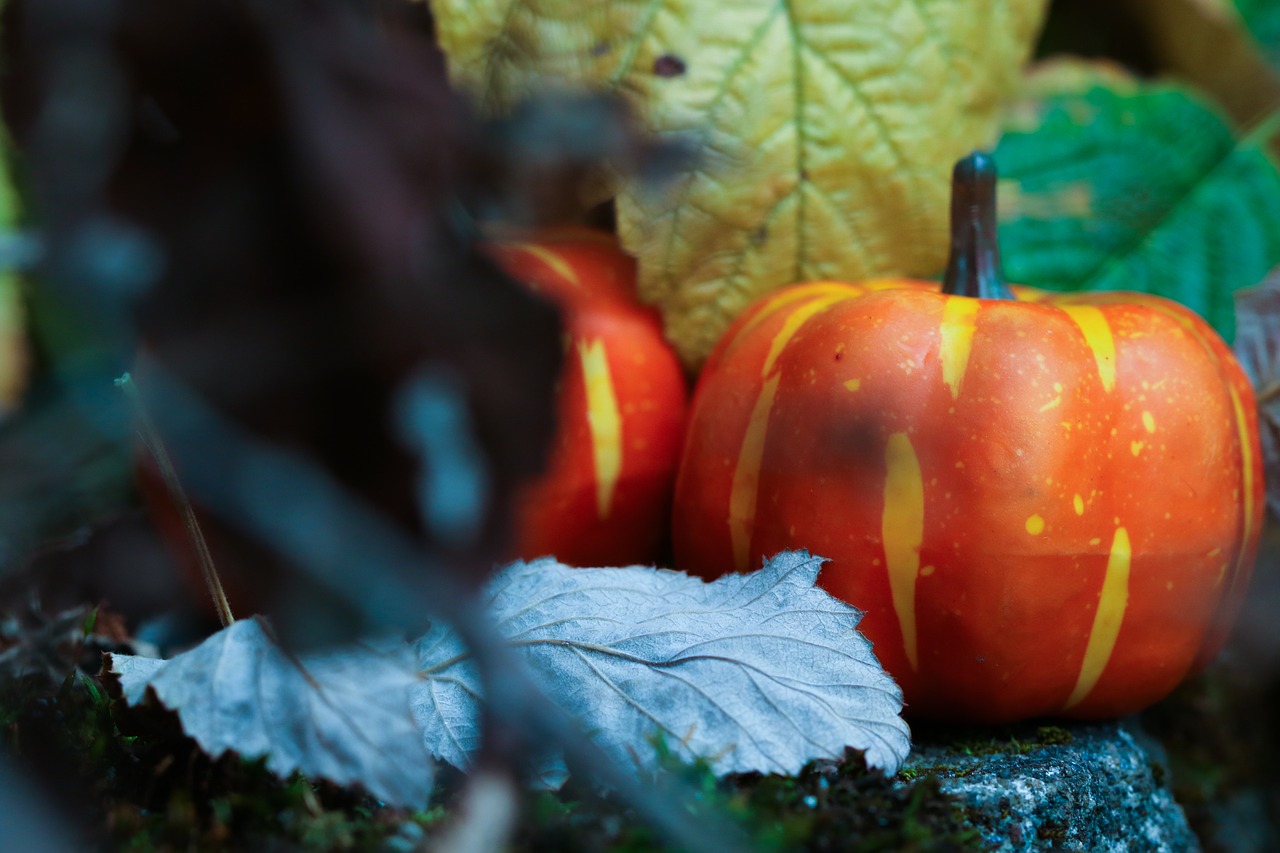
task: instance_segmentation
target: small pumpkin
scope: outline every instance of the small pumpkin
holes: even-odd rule
[[[779,550],[802,547],[830,559],[819,581],[832,594],[866,611],[861,628],[904,691],[909,713],[923,717],[996,722],[1046,715],[1092,718],[1129,714],[1161,698],[1220,649],[1247,586],[1262,520],[1263,486],[1254,398],[1249,382],[1222,340],[1194,312],[1155,296],[1126,293],[1059,294],[1003,285],[995,239],[995,169],[989,157],[974,154],[957,165],[953,186],[951,261],[943,285],[896,280],[801,284],[766,297],[737,320],[712,354],[696,387],[675,500],[673,535],[677,567],[708,576],[749,569]]]
[[[532,240],[499,239],[488,244],[487,251],[511,276],[560,305],[566,328],[566,358],[557,392],[558,425],[546,471],[518,496],[514,556],[529,558],[550,554],[573,566],[604,566],[652,563],[667,546],[672,491],[685,423],[688,385],[678,359],[663,335],[659,316],[636,297],[634,259],[622,252],[611,236],[581,228],[538,233]]]

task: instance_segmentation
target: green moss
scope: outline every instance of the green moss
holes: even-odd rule
[[[409,821],[428,828],[439,821],[441,812],[408,813],[384,808],[364,795],[297,777],[283,781],[266,769],[264,761],[248,761],[232,755],[212,760],[179,731],[171,714],[146,709],[134,710],[112,700],[93,679],[76,672],[56,686],[43,677],[26,678],[0,686],[0,718],[4,724],[0,747],[52,791],[65,790],[68,796],[62,810],[78,816],[87,845],[134,851],[249,849],[284,846],[304,849],[379,850]]]
[[[1036,837],[1038,841],[1047,843],[1049,846],[1053,846],[1065,839],[1067,835],[1067,827],[1063,825],[1047,821],[1037,828],[1036,833]]]
[[[8,685],[0,694],[4,747],[30,765],[77,778],[83,787],[73,806],[85,814],[86,845],[140,852],[146,851],[284,848],[364,851],[411,847],[440,828],[462,783],[461,776],[444,771],[437,804],[422,813],[386,808],[363,795],[299,777],[281,780],[259,762],[228,755],[212,760],[179,731],[174,715],[158,710],[128,708],[112,700],[94,680],[77,672],[58,685],[35,679]],[[665,773],[679,775],[696,793],[687,806],[693,815],[723,813],[747,828],[760,851],[920,851],[978,849],[978,838],[953,800],[941,792],[936,776],[926,773],[893,780],[867,769],[859,753],[849,752],[842,761],[816,761],[794,776],[747,774],[718,779],[705,763],[683,764],[660,743],[654,745]],[[624,804],[585,785],[570,784],[562,793],[528,793],[521,827],[511,851],[654,853],[670,848]]]
[[[1050,725],[1043,725],[1038,727],[1036,734],[1036,742],[1037,746],[1060,745],[1069,745],[1073,742],[1074,736],[1071,731],[1060,726]]]
[[[422,813],[386,808],[360,793],[297,777],[281,781],[263,763],[229,755],[212,760],[182,734],[173,715],[155,708],[128,708],[112,700],[97,681],[69,665],[73,675],[59,681],[34,678],[0,688],[3,745],[33,766],[78,779],[81,787],[73,806],[85,814],[85,846],[137,851],[256,849],[407,850],[429,839],[448,818],[464,778],[444,767],[435,803]],[[982,840],[958,801],[941,790],[941,777],[971,774],[979,763],[966,758],[950,767],[914,764],[892,779],[867,768],[860,753],[850,751],[839,761],[816,761],[794,776],[747,774],[718,779],[705,762],[684,764],[661,740],[653,744],[663,772],[654,781],[678,775],[694,792],[685,806],[693,816],[722,814],[743,825],[762,853],[789,851],[929,851],[982,849]],[[563,791],[525,794],[522,823],[511,847],[512,853],[611,851],[618,853],[657,853],[670,848],[627,804],[573,779]],[[1043,726],[1000,729],[938,729],[922,732],[923,738],[962,743],[970,755],[1037,748],[1070,740],[1069,731]]]
[[[1014,724],[987,727],[971,726],[954,726],[931,723],[922,723],[915,726],[916,743],[943,745],[967,757],[982,757],[994,755],[1028,754],[1046,747],[1070,745],[1073,740],[1073,732],[1061,726],[1048,724]]]

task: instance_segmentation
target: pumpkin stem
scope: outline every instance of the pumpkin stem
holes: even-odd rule
[[[989,154],[976,151],[957,161],[953,171],[950,232],[951,241],[948,265],[943,281],[942,293],[990,299],[1014,299],[1013,294],[1003,280],[1000,262],[996,223],[996,186],[997,172],[994,160]]]

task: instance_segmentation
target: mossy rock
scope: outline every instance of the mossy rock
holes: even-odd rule
[[[1175,852],[1199,850],[1199,844],[1168,785],[1162,752],[1130,724],[1110,723],[1097,725],[1027,726],[995,730],[921,729],[900,778],[937,777],[941,792],[961,802],[968,822],[980,833],[984,849],[1003,851],[1062,850]]]

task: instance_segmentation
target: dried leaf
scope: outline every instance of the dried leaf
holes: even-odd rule
[[[107,671],[119,676],[125,701],[138,705],[150,689],[164,706],[176,711],[185,731],[212,757],[231,751],[246,757],[265,756],[270,770],[284,777],[296,771],[344,785],[359,784],[378,798],[396,806],[425,807],[433,784],[432,762],[422,746],[422,738],[408,710],[409,689],[418,681],[410,649],[402,643],[350,646],[339,651],[296,658],[283,651],[256,618],[236,622],[192,650],[165,661],[122,655],[110,655]]]
[[[1175,299],[1203,315],[1230,342],[1234,328],[1233,291],[1257,283],[1280,259],[1280,172],[1266,151],[1266,128],[1239,140],[1215,109],[1184,88],[1163,83],[1145,84],[1106,66],[1064,61],[1046,66],[1030,80],[1023,97],[1006,116],[1006,132],[995,153],[1002,177],[1000,239],[1005,270],[1010,281],[1056,290],[1123,290],[1153,293]]]
[[[422,733],[427,750],[434,756],[459,768],[468,766],[470,756],[478,749],[480,742],[479,718],[483,700],[478,669],[465,644],[447,623],[436,621],[429,632],[416,642],[415,651],[419,668],[424,671],[426,677],[412,690],[411,707]]]
[[[1235,296],[1236,322],[1235,354],[1252,382],[1257,396],[1260,438],[1262,449],[1268,508],[1274,517],[1280,518],[1280,268],[1276,268],[1260,285],[1238,291]]]
[[[660,735],[681,758],[707,758],[718,773],[751,771],[793,773],[812,758],[840,756],[847,745],[866,751],[867,762],[892,774],[909,750],[909,730],[901,718],[901,692],[873,656],[869,642],[855,630],[861,614],[813,585],[823,561],[802,551],[781,554],[754,574],[726,576],[710,583],[679,573],[648,568],[572,569],[548,559],[510,565],[490,581],[491,610],[504,636],[518,646],[547,689],[609,753],[651,769],[658,760],[651,739]],[[418,643],[418,657],[426,679],[414,690],[413,708],[434,755],[464,767],[477,742],[474,722],[481,697],[474,667],[450,629],[440,625]]]
[[[1044,0],[854,4],[826,0],[799,6],[763,0],[689,3],[678,0],[596,2],[508,0],[436,0],[432,4],[453,82],[473,94],[489,112],[501,112],[533,93],[559,89],[608,89],[625,95],[650,131],[688,142],[702,157],[668,192],[654,194],[641,184],[626,184],[618,198],[619,230],[626,248],[638,255],[641,293],[662,306],[670,335],[687,362],[699,363],[732,318],[756,296],[794,281],[837,277],[857,279],[883,273],[934,274],[944,263],[949,170],[956,157],[993,139],[998,102],[1014,83],[1043,17]]]

